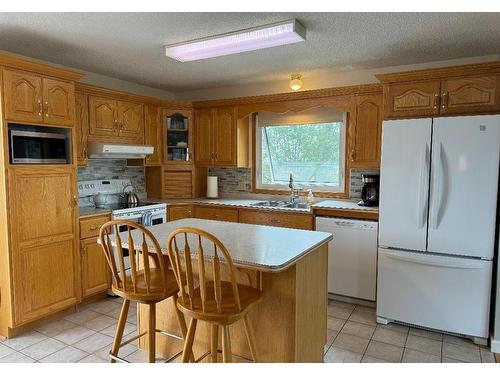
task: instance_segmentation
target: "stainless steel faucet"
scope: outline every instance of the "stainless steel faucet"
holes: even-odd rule
[[[295,188],[293,177],[293,174],[291,173],[290,172],[289,183],[288,187],[289,186],[291,193],[290,198],[290,202],[292,203],[296,203],[298,202],[300,197],[299,194],[300,189]]]

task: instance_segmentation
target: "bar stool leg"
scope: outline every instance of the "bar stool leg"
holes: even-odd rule
[[[211,335],[210,333],[211,339],[211,362],[213,363],[217,363],[218,359],[218,326],[216,323],[212,323],[214,324],[211,324]]]
[[[256,348],[255,339],[254,333],[251,326],[248,314],[243,317],[244,327],[252,357],[254,362],[258,362],[257,352]]]
[[[190,323],[185,341],[183,351],[182,358],[182,362],[184,363],[188,363],[192,353],[192,348],[197,324],[197,320],[193,318]]]
[[[156,355],[155,345],[156,327],[156,303],[149,303],[149,315],[148,338],[148,351],[149,363],[154,363]]]
[[[223,326],[222,344],[223,348],[223,361],[224,363],[228,363],[232,362],[232,356],[230,340],[229,326]]]
[[[187,327],[184,316],[178,308],[177,305],[178,296],[176,293],[173,297],[174,308],[177,318],[178,322],[182,335],[183,338],[186,339],[187,333]],[[191,362],[194,362],[194,355],[191,351]]]
[[[112,356],[117,356],[119,351],[126,322],[130,304],[130,300],[124,299],[121,310],[117,326],[116,328],[115,335],[111,352]],[[117,361],[111,358],[110,361],[111,363],[115,363]]]

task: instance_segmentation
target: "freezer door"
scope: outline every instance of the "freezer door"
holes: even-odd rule
[[[385,318],[450,332],[484,338],[488,337],[488,333],[492,261],[488,261],[397,250],[379,249],[378,265],[377,316]]]
[[[428,186],[430,170],[430,151],[432,119],[414,119],[410,120],[401,120],[383,121],[381,167],[380,196],[379,235],[379,246],[388,247],[425,251],[427,235],[427,218]]]
[[[429,213],[428,252],[462,255],[492,259],[494,248],[500,144],[500,116],[470,116],[466,117],[434,118],[432,143],[431,186]]]

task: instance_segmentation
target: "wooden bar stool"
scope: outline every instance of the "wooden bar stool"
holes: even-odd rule
[[[118,356],[119,348],[147,334],[148,338],[148,348],[149,362],[155,362],[155,334],[160,333],[180,340],[184,338],[168,332],[156,329],[156,304],[172,296],[175,306],[179,290],[175,277],[172,271],[168,269],[160,247],[156,239],[148,229],[134,222],[125,220],[116,220],[105,223],[101,228],[99,235],[101,245],[112,273],[112,291],[124,299],[121,310],[112,348],[110,352],[110,362],[129,362]],[[149,322],[148,331],[140,333],[131,339],[122,343],[122,338],[131,301],[149,305]],[[185,338],[187,329],[183,314],[176,307],[175,309],[182,334]],[[127,240],[123,243],[118,227],[127,228],[123,233]],[[126,271],[126,264],[125,255],[128,250],[130,269]],[[111,243],[110,232],[115,235],[115,247]],[[134,237],[140,241],[134,242],[132,230],[138,230]],[[168,360],[167,362],[176,358],[183,352],[179,352]]]
[[[230,325],[242,319],[251,354],[254,362],[259,362],[253,333],[248,316],[250,309],[262,299],[262,292],[258,289],[236,283],[236,273],[232,260],[225,246],[213,235],[205,231],[195,228],[184,227],[174,230],[167,239],[167,246],[171,264],[179,287],[180,296],[176,303],[180,311],[191,318],[184,346],[182,361],[187,363],[191,357],[195,333],[198,320],[205,321],[211,324],[211,347],[210,354],[212,362],[217,362],[218,346],[218,327],[222,326],[222,353],[224,362],[232,362],[232,357],[229,330]],[[228,270],[229,281],[221,281],[221,261]],[[196,267],[199,285],[195,286],[193,271]],[[198,248],[191,253],[191,246]],[[206,277],[212,271],[211,279]]]

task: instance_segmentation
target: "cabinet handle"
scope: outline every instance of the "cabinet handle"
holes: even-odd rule
[[[78,205],[78,199],[76,195],[74,197],[73,195],[72,201],[71,203],[73,207],[79,206]]]
[[[442,109],[446,109],[447,105],[447,100],[448,94],[447,92],[443,92],[442,94],[442,98],[441,102],[442,100],[441,107]]]
[[[92,225],[88,228],[91,230],[95,230],[99,228],[99,227],[95,225]]]
[[[353,162],[355,161],[355,147],[353,146],[350,153],[350,161]]]
[[[215,156],[215,160],[218,160],[218,154],[216,151]]]
[[[439,94],[437,93],[435,93],[434,98],[434,109],[437,109],[439,104],[438,101],[439,103]]]
[[[49,117],[49,105],[48,101],[45,101],[45,108],[44,113],[45,111],[45,117]]]
[[[41,118],[43,109],[42,102],[41,100],[38,100],[39,109],[38,116],[40,116]]]
[[[81,254],[84,255],[85,255],[86,251],[86,248],[83,244],[81,247]]]

